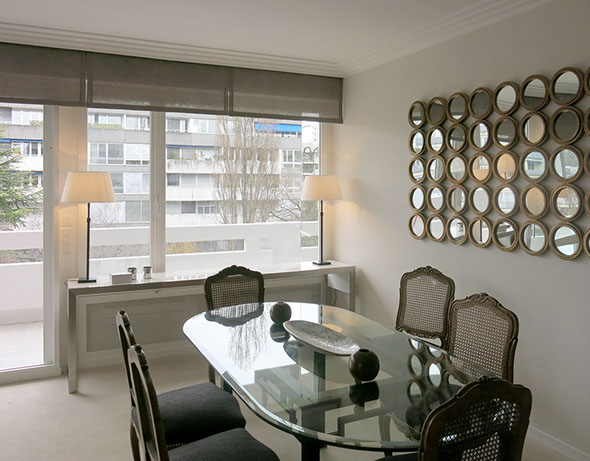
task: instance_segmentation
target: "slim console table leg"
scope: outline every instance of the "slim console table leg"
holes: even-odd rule
[[[77,350],[78,342],[77,334],[76,303],[76,296],[70,291],[68,298],[68,304],[67,308],[68,318],[68,389],[69,394],[77,392],[78,388],[78,348]]]

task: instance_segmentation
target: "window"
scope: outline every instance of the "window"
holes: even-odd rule
[[[189,188],[190,187],[194,188],[196,185],[196,174],[181,174],[180,177],[180,183],[181,187],[185,187]]]
[[[181,214],[195,214],[196,212],[196,202],[192,201],[184,201],[182,202],[181,203]]]
[[[214,202],[208,201],[200,201],[202,202],[198,202],[198,214],[202,215],[205,214],[214,214],[215,212],[215,207]]]
[[[180,215],[181,213],[181,206],[179,201],[168,201],[170,202],[166,202],[166,214],[169,215]]]
[[[150,157],[150,148],[149,144],[124,143],[125,165],[148,165]]]
[[[167,186],[179,186],[180,184],[180,175],[176,173],[176,174],[167,173]]]
[[[149,201],[125,201],[125,223],[144,222],[149,222],[150,218],[150,205]]]
[[[120,165],[124,164],[123,143],[109,143],[89,142],[89,160],[90,164],[103,165],[107,164],[112,165]]]
[[[113,187],[115,193],[123,193],[124,191],[124,186],[123,173],[113,173],[111,172],[110,174]]]
[[[124,130],[148,131],[150,130],[150,121],[149,116],[137,115],[132,115],[126,114],[124,117]]]
[[[213,174],[199,174],[197,175],[198,181],[198,187],[201,188],[210,188],[214,187],[214,178]]]
[[[88,113],[88,123],[92,128],[99,129],[122,129],[122,122],[123,114],[93,113]]]
[[[29,157],[40,157],[43,155],[42,150],[42,141],[12,141],[12,148],[19,152],[22,156]]]
[[[283,168],[288,168],[301,167],[302,159],[302,153],[300,150],[288,149],[281,149],[281,153],[282,165]]]
[[[173,133],[187,133],[188,121],[189,120],[180,118],[166,118],[166,131]]]
[[[12,125],[23,125],[38,126],[42,126],[43,122],[43,114],[42,110],[12,109],[12,119],[11,121]]]
[[[149,173],[129,173],[125,172],[124,175],[124,192],[127,194],[149,194]]]

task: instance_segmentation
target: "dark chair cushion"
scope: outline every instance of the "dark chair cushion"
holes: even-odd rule
[[[387,456],[383,458],[381,458],[375,461],[417,461],[418,459],[418,453],[406,453],[404,454],[397,455],[391,456]]]
[[[170,461],[234,461],[279,461],[277,455],[269,448],[254,438],[244,429],[239,428],[220,433],[198,441],[170,450],[169,455]]]
[[[214,434],[236,428],[243,428],[246,423],[236,399],[229,393],[209,382],[168,392],[158,395],[158,400],[167,444],[169,447],[188,443],[208,437]],[[132,409],[132,420],[137,421],[136,410]]]

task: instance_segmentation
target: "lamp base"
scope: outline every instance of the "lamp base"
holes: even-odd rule
[[[312,263],[315,265],[322,266],[327,265],[331,265],[331,262],[327,261],[313,261]]]
[[[78,278],[78,283],[96,283],[96,278],[90,278],[86,279],[84,278],[80,278],[79,280]]]

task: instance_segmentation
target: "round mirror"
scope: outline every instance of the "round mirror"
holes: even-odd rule
[[[520,135],[523,142],[530,146],[535,146],[542,143],[547,136],[547,121],[544,114],[537,112],[529,112],[522,118],[520,128]]]
[[[419,211],[423,209],[425,205],[425,196],[424,189],[420,186],[413,186],[410,191],[409,196],[409,200],[411,208],[416,211]]]
[[[425,177],[425,168],[424,161],[420,158],[414,158],[410,164],[409,171],[409,175],[411,180],[415,183],[419,183],[423,181]]]
[[[467,204],[467,192],[463,187],[458,185],[453,185],[447,192],[447,202],[450,209],[456,213],[461,213],[466,210]]]
[[[434,156],[428,161],[427,166],[427,174],[428,178],[435,182],[440,182],[444,177],[445,172],[445,168],[444,159],[439,156]]]
[[[415,130],[410,134],[409,143],[409,148],[411,152],[415,155],[419,155],[423,153],[425,149],[425,140],[423,131],[419,130]]]
[[[456,155],[449,160],[447,164],[447,174],[450,180],[455,183],[460,183],[464,181],[467,175],[467,163],[464,157],[460,155]]]
[[[419,214],[415,214],[411,216],[409,223],[409,227],[410,233],[414,238],[419,239],[423,238],[425,235],[425,221],[423,216]]]
[[[585,197],[584,200],[586,212],[589,216],[590,214],[590,188],[587,192]]]
[[[581,175],[583,171],[583,163],[582,154],[574,146],[565,146],[557,149],[551,159],[551,171],[556,177],[564,182],[572,182],[578,179]]]
[[[583,241],[583,245],[586,255],[590,257],[590,230],[588,230],[584,236]]]
[[[488,122],[483,121],[476,122],[470,127],[468,141],[471,147],[476,150],[485,150],[489,146],[491,141],[490,134],[490,128]]]
[[[508,219],[504,218],[495,222],[492,231],[492,238],[497,247],[504,251],[511,251],[518,245],[518,231],[515,223]]]
[[[549,102],[549,92],[548,90],[549,82],[546,77],[539,75],[534,75],[526,78],[521,87],[520,100],[522,106],[529,110],[540,110]]]
[[[493,127],[493,141],[496,146],[507,149],[513,146],[517,142],[518,134],[518,129],[516,121],[512,117],[504,116],[497,120]]]
[[[584,130],[586,134],[586,135],[590,136],[590,108],[585,112],[584,119]]]
[[[443,123],[446,119],[446,102],[444,98],[438,97],[434,97],[429,103],[427,107],[426,117],[428,122],[433,125],[439,125]]]
[[[508,151],[501,151],[494,159],[494,172],[497,177],[501,180],[507,182],[511,182],[516,177],[518,172],[516,156],[512,152]]]
[[[533,184],[526,187],[523,191],[521,199],[521,207],[524,214],[531,219],[539,219],[546,214],[548,207],[548,198],[547,194],[542,186]]]
[[[531,255],[540,255],[545,251],[548,245],[548,236],[547,231],[544,225],[537,221],[526,221],[523,225],[520,231],[520,243],[525,252]]]
[[[502,216],[506,217],[510,216],[516,212],[517,208],[517,195],[516,191],[513,187],[508,185],[504,185],[496,189],[495,193],[494,204],[494,208],[497,213]]]
[[[472,180],[482,183],[487,181],[491,175],[491,162],[489,156],[486,154],[480,153],[472,157],[470,161],[469,169],[469,173]]]
[[[551,248],[557,256],[563,259],[573,259],[580,255],[582,248],[581,233],[577,227],[572,224],[566,224],[562,223],[553,227],[550,234],[549,241]]]
[[[418,355],[413,354],[410,360],[410,369],[414,376],[421,376],[423,371],[423,366]]]
[[[428,131],[427,140],[427,147],[428,151],[434,154],[438,154],[442,152],[445,148],[444,139],[444,133],[442,129],[438,127],[435,127]]]
[[[425,114],[426,108],[423,102],[417,101],[411,105],[408,116],[408,120],[410,124],[413,128],[419,128],[425,124],[426,120]]]
[[[442,355],[442,351],[436,347],[428,346],[428,349],[431,354],[436,358],[440,357]]]
[[[452,121],[456,122],[460,122],[466,119],[468,115],[468,98],[466,94],[458,92],[451,95],[448,101],[447,108],[447,112],[448,118]]]
[[[427,233],[430,239],[434,241],[440,241],[444,239],[445,233],[445,224],[443,218],[439,215],[433,215],[428,218],[427,225]]]
[[[458,153],[465,149],[467,145],[467,133],[466,128],[460,124],[456,124],[451,126],[447,133],[446,140],[447,148],[453,152]]]
[[[464,218],[460,216],[454,216],[448,221],[447,228],[447,232],[449,239],[452,243],[460,245],[466,241],[467,237],[467,224]]]
[[[578,101],[583,95],[583,74],[578,68],[566,67],[556,72],[551,81],[550,86],[550,95],[552,100],[556,103],[562,105],[572,104]]]
[[[579,216],[582,209],[582,194],[579,189],[572,185],[562,185],[554,190],[551,197],[551,209],[555,216],[564,221],[573,221]]]
[[[583,115],[578,108],[566,106],[559,109],[552,115],[550,122],[550,132],[553,139],[562,144],[570,144],[578,140],[582,133],[582,121]]]
[[[493,96],[491,91],[487,88],[480,87],[473,91],[470,97],[469,106],[470,112],[473,117],[477,119],[482,119],[490,115],[493,109],[493,103],[492,105]]]
[[[439,212],[444,208],[445,200],[445,195],[443,189],[439,186],[433,186],[428,189],[427,194],[427,205],[430,210],[434,212]]]
[[[523,155],[521,169],[526,179],[535,182],[542,180],[546,175],[548,170],[547,165],[547,157],[544,151],[538,148],[533,148],[526,151]]]
[[[484,218],[478,217],[470,222],[469,227],[469,237],[471,241],[475,246],[483,248],[489,244],[491,240],[491,226],[488,220]]]
[[[428,377],[431,383],[436,386],[439,386],[441,382],[441,371],[440,367],[436,364],[435,363],[431,363],[428,367]]]
[[[421,388],[416,381],[412,381],[408,388],[409,400],[412,402],[416,402],[420,400],[422,395],[422,390]]]
[[[518,96],[520,91],[519,86],[515,83],[507,81],[500,84],[495,90],[493,100],[494,110],[501,115],[508,115],[514,112],[518,108],[519,104]]]
[[[424,343],[421,343],[421,342],[411,338],[409,338],[409,342],[411,346],[413,349],[417,350],[421,349]]]
[[[484,186],[478,186],[470,192],[469,199],[471,209],[474,213],[479,215],[483,215],[487,214],[490,210],[491,206],[491,200],[489,190]]]

